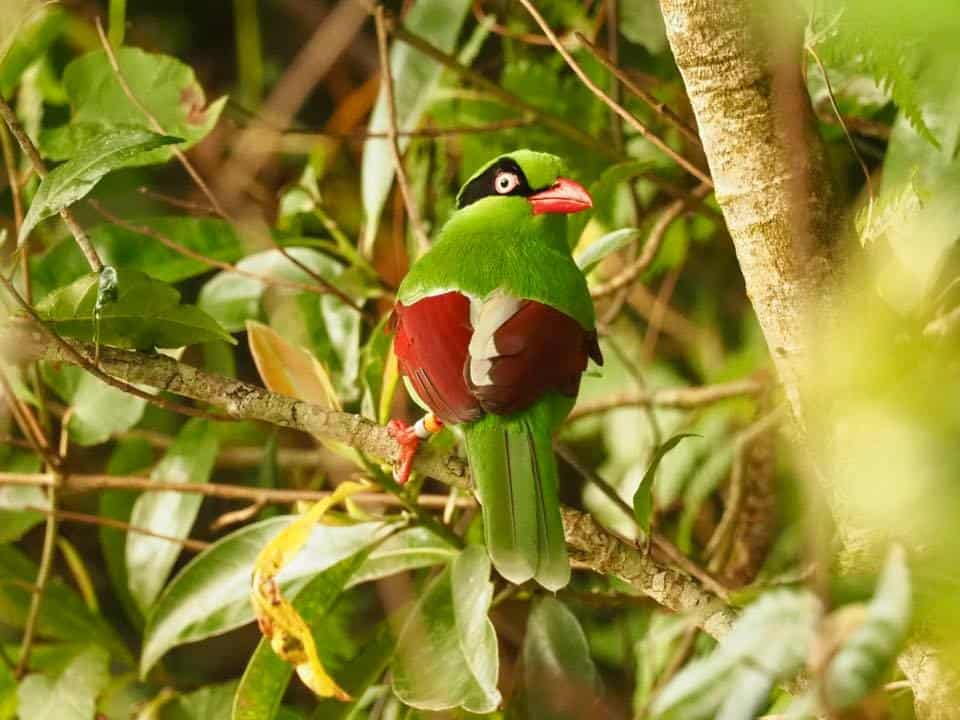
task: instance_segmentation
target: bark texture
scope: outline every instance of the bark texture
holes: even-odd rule
[[[373,457],[396,463],[401,449],[383,427],[355,414],[328,411],[318,406],[227,377],[208,373],[165,356],[101,347],[100,370],[128,382],[169,392],[221,407],[237,419],[258,420],[345,443]],[[666,562],[607,532],[587,514],[563,507],[564,535],[572,556],[578,566],[602,574],[618,576],[641,592],[672,611],[694,611],[697,625],[716,638],[722,636],[731,626],[734,613],[696,580]],[[45,361],[75,364],[75,359],[32,321],[9,321],[0,324],[0,358],[9,362]],[[445,484],[466,487],[471,483],[465,462],[454,454],[441,454],[426,446],[416,454],[415,469]],[[89,477],[72,481],[75,489],[107,486],[110,478]],[[73,347],[92,358],[93,347],[79,342]],[[8,474],[0,482],[27,485]]]
[[[835,228],[831,185],[823,148],[801,72],[804,20],[791,0],[660,0],[668,39],[693,108],[720,206],[731,235],[749,296],[802,434],[816,399],[803,392],[814,350],[813,323],[831,322],[840,264],[836,263],[832,249]],[[917,715],[922,720],[956,717],[956,673],[942,664],[931,650],[916,643],[904,650],[899,664],[913,685]],[[840,553],[855,559],[862,557],[861,547],[871,547],[870,530],[846,522],[842,498],[829,486],[826,490],[845,545]]]
[[[696,116],[703,145],[715,185],[716,196],[731,234],[749,295],[796,417],[802,420],[800,388],[810,350],[806,323],[809,309],[829,294],[831,266],[829,249],[831,197],[829,176],[801,73],[803,23],[779,7],[775,10],[753,0],[661,0],[667,35]]]

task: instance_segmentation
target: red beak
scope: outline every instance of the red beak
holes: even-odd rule
[[[575,213],[592,208],[592,198],[586,189],[578,183],[566,178],[560,177],[553,186],[527,197],[533,209],[533,215],[548,213]]]

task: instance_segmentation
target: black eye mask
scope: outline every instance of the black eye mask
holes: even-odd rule
[[[481,174],[469,182],[463,189],[458,197],[457,206],[459,210],[484,197],[491,196],[517,196],[528,197],[536,191],[531,188],[521,168],[513,159],[506,157],[498,160],[492,164]],[[497,176],[503,172],[513,173],[519,181],[516,187],[506,193],[499,193],[495,187]]]

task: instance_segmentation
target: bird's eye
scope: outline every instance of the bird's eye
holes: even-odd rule
[[[502,194],[507,194],[514,190],[520,183],[518,176],[510,172],[502,171],[496,174],[494,182],[494,187],[497,193]]]

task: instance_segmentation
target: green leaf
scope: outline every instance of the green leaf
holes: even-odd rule
[[[842,710],[852,707],[881,683],[887,671],[896,658],[907,634],[911,615],[911,583],[904,550],[898,545],[890,550],[875,593],[867,608],[865,620],[833,657],[824,676],[826,700],[832,709]]]
[[[645,534],[649,532],[653,513],[653,484],[657,470],[664,456],[684,439],[688,437],[699,437],[699,435],[691,433],[681,433],[670,438],[659,446],[655,451],[648,467],[634,495],[632,504],[635,518]]]
[[[147,401],[106,384],[81,368],[73,366],[53,366],[48,364],[43,367],[43,374],[46,381],[73,410],[68,426],[72,442],[82,446],[89,446],[104,443],[116,434],[127,431],[136,425],[142,417]]]
[[[820,614],[820,603],[812,594],[781,590],[766,594],[745,610],[732,629],[711,655],[687,664],[666,686],[652,705],[653,716],[661,720],[752,720],[764,705],[771,690],[777,681],[790,677],[802,668],[815,633]]]
[[[98,529],[101,551],[113,592],[133,626],[139,630],[143,629],[144,619],[129,590],[125,553],[127,533],[119,529],[103,526]],[[145,438],[133,437],[119,440],[110,456],[106,470],[110,475],[130,475],[149,468],[154,462],[154,449]],[[139,492],[109,488],[100,493],[98,511],[99,516],[128,523]]]
[[[608,256],[624,247],[639,235],[639,230],[632,228],[624,228],[606,234],[592,242],[575,256],[575,261],[584,274],[588,274]]]
[[[18,692],[20,718],[56,718],[60,720],[92,720],[96,711],[96,699],[109,683],[108,654],[103,648],[91,647],[74,658],[63,672],[57,678],[52,679],[40,674],[31,674],[23,680]]]
[[[18,245],[22,244],[39,221],[55,214],[86,196],[107,173],[136,163],[145,152],[162,146],[180,142],[179,138],[161,135],[136,127],[129,126],[123,127],[118,126],[98,136],[78,149],[71,159],[49,172],[40,184],[21,227],[18,239]]]
[[[158,599],[149,616],[144,634],[141,668],[143,675],[169,650],[179,645],[222,634],[253,621],[254,615],[250,600],[250,580],[253,564],[265,544],[293,520],[292,516],[280,516],[245,527],[223,538],[192,560],[170,583]],[[289,596],[295,596],[312,577],[381,540],[394,528],[378,521],[345,526],[315,525],[305,547],[284,569],[280,576],[282,591]]]
[[[596,716],[602,713],[602,708],[598,707],[598,674],[592,659],[587,639],[575,615],[560,600],[547,596],[539,600],[530,614],[523,649],[524,688],[527,715],[544,720],[560,720]]]
[[[160,708],[156,720],[231,720],[231,709],[238,686],[238,681],[234,680],[220,684],[203,687],[188,694],[180,695]]]
[[[417,128],[440,78],[442,65],[402,42],[395,42],[390,52],[390,65],[394,80],[394,95],[397,114],[395,127],[402,131],[412,131]],[[362,247],[366,256],[371,255],[379,223],[379,218],[394,178],[394,167],[388,141],[381,138],[370,138],[364,144],[362,166],[362,194],[365,222]],[[470,0],[417,0],[403,19],[406,28],[446,52],[452,52],[469,8]],[[368,131],[372,133],[383,133],[388,129],[389,115],[385,85],[382,85],[369,122]],[[409,137],[402,137],[398,139],[401,155],[409,144]]]
[[[138,270],[160,281],[174,283],[215,270],[210,265],[167,248],[155,238],[113,224],[101,224],[89,230],[90,239],[104,263],[122,269]],[[210,218],[162,216],[136,219],[135,224],[160,234],[191,251],[219,261],[232,263],[243,257],[243,242],[231,225],[222,220]],[[31,257],[31,270],[35,298],[41,299],[50,292],[75,280],[89,272],[89,266],[73,238],[66,238],[41,255]]]
[[[46,588],[38,622],[38,634],[43,637],[65,640],[70,642],[95,644],[109,650],[115,658],[130,661],[129,652],[121,639],[113,629],[101,616],[91,612],[75,592],[57,579],[51,579]],[[37,565],[12,545],[0,545],[0,624],[20,628],[25,624],[32,596],[30,590],[37,577]]]
[[[243,331],[248,319],[260,320],[264,314],[261,307],[266,309],[270,326],[292,344],[304,347],[311,351],[331,373],[338,396],[345,400],[353,400],[357,393],[356,384],[360,369],[360,340],[362,324],[360,314],[332,294],[318,294],[309,290],[269,285],[258,279],[232,272],[222,272],[212,278],[201,291],[197,304],[232,332]],[[275,249],[244,258],[236,266],[241,270],[262,276],[316,286],[316,281]],[[346,286],[351,276],[340,263],[310,248],[292,247],[287,250],[292,256],[328,281],[347,291],[357,289]]]
[[[158,482],[199,484],[208,482],[220,446],[216,430],[209,422],[194,418],[186,423],[171,446],[151,474],[151,479]],[[128,533],[126,545],[126,561],[129,589],[141,610],[145,611],[153,605],[182,549],[177,543],[138,533]],[[144,492],[135,502],[131,515],[131,524],[161,534],[182,539],[188,537],[203,499],[200,494],[167,492]]]
[[[100,318],[100,339],[103,344],[134,349],[172,348],[220,339],[235,344],[235,340],[207,314],[197,306],[180,304],[180,293],[175,289],[136,270],[120,270],[118,274],[118,296],[116,301],[108,304],[103,308]],[[37,312],[53,329],[62,335],[81,340],[93,340],[95,333],[95,309],[100,276],[92,273],[49,295],[37,305]]]
[[[398,640],[393,667],[393,691],[406,704],[418,709],[439,711],[460,707],[474,713],[492,712],[500,704],[501,696],[497,686],[499,661],[496,634],[487,616],[494,587],[489,581],[490,563],[486,550],[481,546],[468,546],[428,587],[408,617]]]
[[[619,4],[620,23],[619,28],[624,37],[631,42],[645,47],[650,53],[655,54],[662,52],[668,48],[664,23],[659,4],[656,0],[625,0]]]
[[[320,699],[313,716],[317,720],[330,720],[353,719],[359,717],[354,714],[363,703],[363,697],[371,687],[384,673],[395,649],[396,639],[388,621],[383,621],[371,639],[355,657],[336,670],[336,679],[339,685],[356,699],[352,703],[346,703],[332,699]]]
[[[260,303],[268,285],[255,277],[225,271],[218,274],[205,284],[198,299],[198,306],[211,315],[230,332],[239,332],[245,329],[246,319],[261,319]],[[237,263],[237,269],[268,278],[284,280],[313,285],[317,284],[310,276],[284,256],[279,250],[274,249],[251,255]],[[331,282],[343,272],[343,265],[312,249],[299,247],[285,248],[289,254]],[[278,288],[278,292],[287,294],[302,292],[292,288]]]
[[[398,532],[377,546],[370,554],[366,561],[351,578],[348,585],[350,587],[405,571],[449,562],[458,555],[458,550],[452,546],[448,542],[425,527],[415,526]]]
[[[166,55],[149,53],[134,47],[120,47],[115,52],[121,74],[138,98],[167,134],[183,138],[185,151],[209,133],[215,125],[226,102],[225,96],[207,106],[204,91],[197,81],[192,68],[175,58]],[[64,72],[64,86],[73,110],[70,128],[79,125],[115,126],[132,123],[148,128],[148,119],[129,99],[118,81],[106,55],[102,50],[88,53],[70,63]],[[171,157],[171,149],[162,149],[144,161],[161,162]],[[70,150],[69,143],[60,142],[52,143],[60,152],[54,153],[55,157],[62,158],[62,152]]]
[[[4,663],[0,662],[0,720],[14,720],[16,714],[18,702],[17,694],[18,686],[16,679],[13,676],[11,669]]]
[[[60,8],[46,7],[35,11],[33,19],[27,18],[24,26],[16,29],[12,43],[8,47],[4,21],[4,29],[0,29],[0,94],[8,98],[19,82],[22,74],[36,59],[43,55],[61,33],[69,15]],[[5,20],[20,22],[21,18],[17,17],[8,4],[4,9]],[[35,8],[39,3],[29,0],[17,0],[24,4]]]
[[[293,673],[293,667],[275,654],[267,640],[262,639],[246,668],[236,695],[233,710],[233,720],[274,720]],[[316,634],[316,627],[323,619],[343,592],[347,582],[364,560],[366,554],[361,550],[348,556],[314,577],[300,590],[293,602],[294,607]]]

